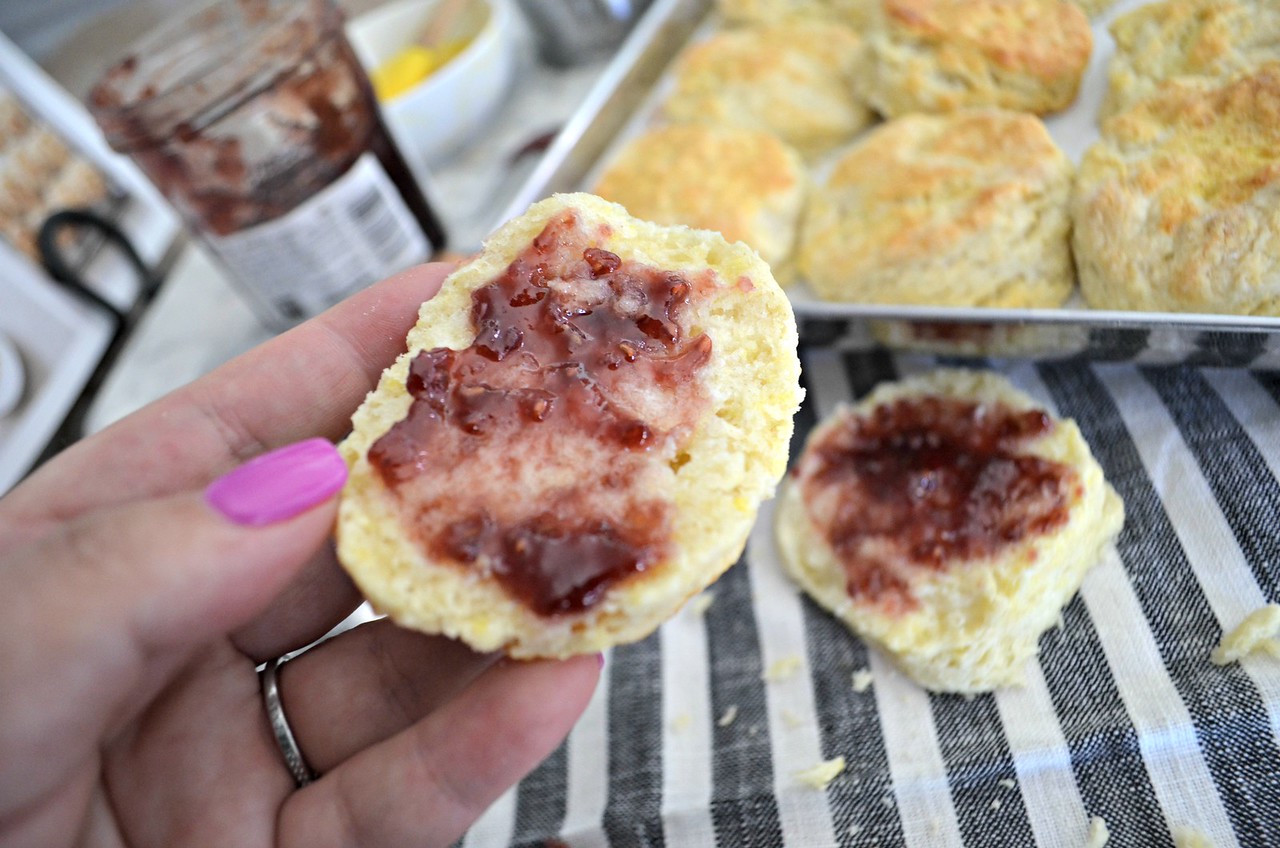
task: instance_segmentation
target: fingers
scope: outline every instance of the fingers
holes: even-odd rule
[[[294,794],[281,810],[279,836],[280,846],[442,846],[450,845],[489,804],[549,755],[566,735],[586,705],[600,673],[598,657],[586,656],[560,662],[503,662],[491,668],[459,696],[412,727],[348,760],[316,783]]]
[[[306,646],[323,636],[353,612],[362,600],[359,591],[339,564],[331,542],[326,542],[284,591],[255,619],[232,634],[232,642],[243,654],[260,663]]]
[[[249,352],[57,456],[0,501],[0,551],[32,540],[56,523],[102,505],[160,496],[205,486],[214,476],[268,449],[316,435],[335,440],[346,434],[351,414],[376,383],[379,373],[403,351],[405,335],[416,320],[419,304],[433,296],[452,266],[435,264],[416,267],[365,290],[313,320]]]
[[[270,844],[278,807],[295,788],[263,714],[262,699],[256,670],[226,643],[215,643],[193,659],[176,679],[152,702],[139,722],[104,745],[101,776],[109,787],[112,820],[122,835],[122,845],[198,848],[217,846],[264,846]],[[100,844],[88,839],[79,844]]]
[[[302,654],[280,669],[279,686],[291,725],[308,765],[323,774],[359,751],[399,733],[453,698],[496,661],[496,656],[477,654],[460,642],[408,631],[385,619],[361,625]]]
[[[0,700],[0,761],[32,764],[22,775],[0,768],[0,798],[11,801],[49,787],[92,753],[99,740],[136,714],[197,648],[253,619],[297,574],[330,533],[336,510],[335,494],[345,479],[346,468],[333,446],[312,442],[275,452],[224,477],[204,493],[191,493],[96,511],[70,522],[0,562],[0,645],[0,679],[5,681],[5,697]],[[51,750],[45,740],[67,740]]]

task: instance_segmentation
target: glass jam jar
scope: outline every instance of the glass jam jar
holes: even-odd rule
[[[88,106],[113,148],[132,157],[236,281],[268,325],[280,330],[324,309],[364,286],[430,257],[442,249],[446,238],[439,220],[385,127],[366,74],[343,33],[343,15],[332,0],[221,0],[181,14],[140,39],[91,91]]]

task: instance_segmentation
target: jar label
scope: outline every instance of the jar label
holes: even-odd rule
[[[207,243],[213,252],[275,317],[288,322],[314,315],[360,289],[430,257],[432,246],[374,154],[366,151],[348,172],[302,205],[280,218],[225,236],[207,236]]]

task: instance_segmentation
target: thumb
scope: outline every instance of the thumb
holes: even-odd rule
[[[346,466],[333,445],[316,438],[268,453],[220,478],[206,490],[100,510],[73,520],[31,545],[9,553],[0,566],[0,689],[8,691],[0,701],[0,759],[48,756],[52,742],[94,745],[115,724],[135,714],[201,646],[250,620],[286,586],[330,535],[336,511],[334,496],[346,479]]]

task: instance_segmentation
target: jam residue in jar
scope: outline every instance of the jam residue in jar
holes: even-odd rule
[[[368,77],[345,35],[343,9],[333,0],[206,0],[187,6],[144,35],[99,81],[88,96],[88,106],[113,149],[131,156],[273,328],[284,329],[376,281],[425,260],[444,247],[446,232],[381,116]]]
[[[996,554],[1002,547],[1051,531],[1067,522],[1069,498],[1079,492],[1078,475],[1067,465],[1017,451],[1020,446],[1051,431],[1053,420],[1042,410],[1016,410],[999,403],[980,404],[953,398],[926,396],[899,399],[874,408],[869,414],[846,416],[810,446],[799,467],[801,491],[809,510],[845,569],[847,592],[856,600],[872,602],[893,613],[915,608],[907,576],[914,567],[936,570]]]
[[[438,348],[421,351],[411,362],[406,386],[413,399],[407,415],[373,444],[368,459],[392,492],[428,555],[488,572],[533,611],[545,616],[581,611],[598,602],[607,588],[654,565],[668,552],[672,510],[662,491],[680,448],[708,402],[698,376],[711,357],[711,338],[685,329],[684,318],[690,299],[713,283],[711,275],[694,278],[627,261],[600,247],[571,210],[554,218],[500,276],[472,292],[471,319],[476,338],[465,350]]]

